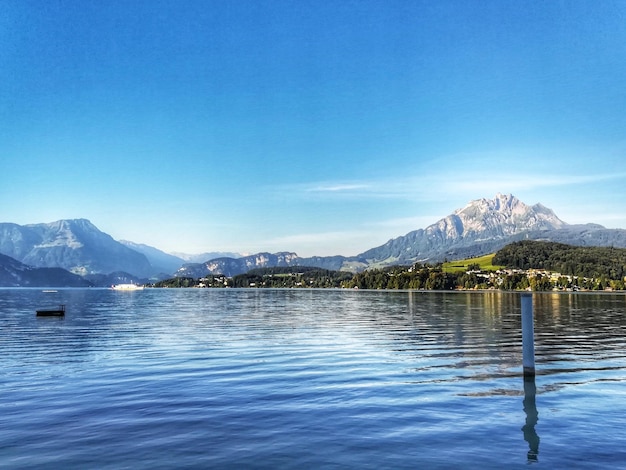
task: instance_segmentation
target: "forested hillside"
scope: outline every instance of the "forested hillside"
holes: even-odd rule
[[[340,287],[342,282],[346,281],[352,278],[352,273],[343,271],[338,271],[323,269],[315,267],[298,266],[290,267],[261,268],[252,270],[247,273],[233,277],[233,287],[273,287],[277,288],[288,287],[304,287],[319,288]]]
[[[245,288],[249,287],[264,288],[294,288],[298,287],[321,288],[336,288],[341,286],[343,282],[352,279],[352,272],[328,270],[316,267],[298,266],[283,266],[281,267],[257,268],[232,277],[221,275],[209,275],[203,278],[197,279],[190,277],[178,277],[158,282],[154,287],[212,287],[216,288],[231,287]]]
[[[551,242],[532,241],[528,240],[510,244],[498,251],[493,259],[493,264],[502,265],[512,268],[523,269],[540,269],[577,277],[596,278],[605,277],[609,279],[623,280],[626,275],[626,249],[607,247],[583,247]]]
[[[457,261],[445,264],[424,264],[416,263],[410,266],[392,266],[355,273],[322,269],[315,267],[291,266],[256,269],[233,277],[222,275],[211,275],[201,278],[179,277],[157,283],[154,287],[208,287],[221,288],[228,287],[251,288],[340,288],[373,289],[462,290],[475,289],[529,290],[537,291],[623,290],[626,273],[626,249],[598,247],[580,247],[551,242],[525,241],[511,244],[490,256]]]

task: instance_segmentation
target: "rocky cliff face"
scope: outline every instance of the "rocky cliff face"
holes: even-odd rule
[[[362,253],[359,257],[367,259],[370,264],[386,264],[438,260],[471,246],[480,247],[479,251],[487,252],[512,236],[532,231],[563,229],[568,225],[558,218],[553,211],[540,204],[529,206],[512,195],[497,194],[494,199],[480,199],[472,201],[462,208],[424,229],[417,230],[392,240],[381,246]]]
[[[497,194],[494,199],[481,199],[472,201],[462,209],[458,209],[444,220],[454,219],[460,232],[449,238],[469,238],[477,240],[484,238],[504,237],[532,230],[543,230],[564,228],[567,224],[558,218],[553,211],[540,204],[529,206],[512,195]]]
[[[205,276],[208,274],[222,274],[228,276],[232,276],[246,272],[256,268],[288,266],[294,265],[298,258],[297,254],[288,252],[275,253],[277,254],[265,253],[260,253],[240,258],[232,258],[226,257],[210,260],[203,263],[191,263],[183,265],[175,274],[179,277],[190,277],[197,278]]]
[[[102,232],[89,221],[85,219],[75,219],[71,220],[62,220],[46,224],[20,225],[5,223],[0,223],[0,252],[25,264],[36,267],[59,267],[80,275],[118,271],[125,271],[141,277],[148,277],[153,269],[145,256],[117,242],[109,235]]]

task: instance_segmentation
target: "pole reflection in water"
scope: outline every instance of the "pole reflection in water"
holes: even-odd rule
[[[535,426],[538,421],[538,414],[535,397],[536,397],[536,386],[534,377],[524,377],[524,397],[523,404],[526,415],[526,423],[522,428],[524,440],[528,442],[529,448],[527,456],[529,462],[533,462],[538,460],[539,446],[540,439],[535,430]]]

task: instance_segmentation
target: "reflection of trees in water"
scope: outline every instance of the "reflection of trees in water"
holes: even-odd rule
[[[356,291],[350,290],[151,290],[123,293],[97,289],[67,289],[51,295],[31,290],[6,291],[0,298],[0,304],[10,311],[23,307],[26,322],[18,314],[4,319],[5,331],[12,331],[14,342],[40,352],[42,362],[60,354],[68,360],[81,361],[127,354],[136,354],[143,348],[165,350],[171,346],[213,344],[234,336],[264,341],[291,342],[322,337],[329,342],[342,341],[365,347],[370,346],[415,359],[417,367],[432,374],[421,375],[422,380],[442,379],[438,371],[448,369],[449,380],[470,379],[474,384],[498,378],[515,377],[521,366],[521,330],[519,293],[491,292]],[[538,375],[568,374],[567,383],[586,383],[590,377],[580,377],[575,373],[585,370],[623,370],[623,359],[626,342],[625,294],[534,293],[536,359]],[[34,308],[48,304],[66,303],[68,311],[63,322],[36,322]],[[498,395],[503,393],[501,389],[473,390],[467,394]],[[549,391],[557,385],[544,380],[541,391]],[[513,387],[506,387],[505,393],[512,393]]]
[[[535,326],[535,336],[537,367],[542,370],[542,375],[564,372],[572,372],[584,370],[602,369],[615,365],[605,362],[613,359],[621,359],[625,356],[623,352],[626,345],[626,316],[624,312],[626,301],[624,294],[589,294],[583,293],[561,294],[534,294]],[[591,357],[602,359],[591,363],[587,360]],[[581,358],[587,358],[585,362],[581,364]]]

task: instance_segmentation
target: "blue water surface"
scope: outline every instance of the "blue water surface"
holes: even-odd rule
[[[520,299],[518,293],[458,293],[325,290],[163,289],[123,292],[100,289],[61,289],[54,293],[33,289],[0,289],[0,468],[126,469],[213,468],[334,468],[415,468],[440,469],[471,468],[626,468],[626,296],[622,294],[534,294],[536,380],[522,378]],[[66,318],[35,317],[37,307],[66,303]]]

